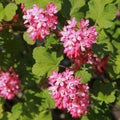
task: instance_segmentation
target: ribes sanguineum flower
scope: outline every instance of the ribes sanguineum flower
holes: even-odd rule
[[[81,65],[87,63],[91,61],[90,59],[91,57],[91,52],[87,52],[92,50],[92,45],[97,42],[96,41],[97,35],[96,28],[95,26],[89,27],[89,20],[80,19],[82,20],[80,22],[78,26],[77,22],[75,18],[72,18],[72,20],[67,20],[67,24],[60,33],[61,33],[61,36],[60,41],[64,42],[63,43],[64,49],[64,53],[71,59],[72,59],[77,67],[78,68],[80,68]]]
[[[24,12],[23,18],[25,19],[24,23],[27,28],[28,28],[27,31],[29,33],[29,37],[33,40],[37,40],[35,39],[41,40],[45,38],[46,36],[50,34],[50,30],[55,30],[56,28],[56,24],[58,23],[57,16],[54,15],[59,11],[57,11],[57,7],[52,3],[51,3],[47,5],[46,8],[47,9],[40,8],[35,4],[34,4],[32,9],[25,10],[24,6],[23,8],[22,6],[23,10],[23,14]]]
[[[13,68],[10,68],[9,70],[5,72],[2,70],[0,70],[0,97],[3,97],[5,99],[9,99],[10,100],[14,98],[15,94],[17,94],[20,89],[20,84],[21,82],[17,73],[16,74]]]
[[[81,81],[81,78],[75,78],[74,75],[74,71],[72,71],[68,69],[67,68],[64,72],[60,73],[53,71],[53,74],[49,77],[49,81],[50,87],[48,88],[50,91],[51,97],[54,99],[56,107],[58,107],[60,109],[66,109],[72,116],[73,117],[77,118],[82,116],[82,115],[87,113],[87,108],[89,105],[89,97],[88,90],[89,88],[87,84],[83,84],[79,81]]]
[[[75,58],[80,56],[81,52],[87,51],[86,50],[86,49],[90,49],[92,48],[92,44],[97,42],[96,41],[97,34],[95,26],[89,27],[88,29],[89,24],[89,20],[87,20],[81,19],[80,24],[79,22],[79,26],[78,26],[75,18],[71,19],[73,20],[67,20],[68,25],[66,27],[65,25],[62,32],[61,30],[61,39],[60,39],[63,43],[64,49],[64,53],[70,58]]]

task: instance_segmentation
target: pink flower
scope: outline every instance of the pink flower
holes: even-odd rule
[[[77,64],[79,63],[78,67],[79,66],[84,63],[81,62],[84,60],[78,60],[80,59],[82,58],[80,57],[87,53],[85,52],[87,51],[91,49],[92,49],[92,45],[95,43],[96,43],[97,34],[95,26],[89,27],[88,28],[89,24],[89,20],[87,20],[81,19],[80,26],[81,27],[77,26],[77,23],[75,18],[74,18],[71,20],[67,20],[68,25],[66,26],[64,26],[63,31],[60,32],[61,34],[60,42],[61,40],[63,43],[64,48],[64,52],[71,60],[72,58],[75,63],[77,60]]]
[[[89,20],[87,20],[81,19],[80,25],[81,29],[87,29],[85,28],[89,26]]]
[[[68,25],[67,28],[76,28],[77,27],[77,23],[75,17],[71,20],[67,20]]]
[[[6,99],[9,99],[10,100],[14,98],[15,94],[17,94],[18,90],[19,92],[20,86],[21,81],[19,80],[19,76],[17,75],[13,69],[14,68],[10,68],[7,72],[5,72],[1,70],[0,71],[0,96]]]
[[[57,8],[53,3],[49,3],[51,4],[48,4],[46,10],[42,9],[44,8],[40,8],[35,4],[34,4],[32,9],[25,10],[27,11],[22,13],[24,13],[23,18],[25,19],[24,23],[27,28],[28,28],[27,31],[29,33],[29,37],[33,40],[37,40],[35,39],[41,40],[43,39],[50,34],[50,30],[55,30],[56,28],[56,24],[58,23],[57,16],[54,15],[57,13],[56,7]],[[24,8],[23,6],[22,8]]]
[[[55,15],[58,11],[57,12],[57,7],[52,3],[51,3],[47,5],[47,10],[46,11],[50,16],[54,16],[54,13]]]
[[[56,25],[58,23],[57,16],[49,16],[47,21],[46,21],[49,28],[52,28],[50,29],[55,30],[56,28],[55,24]]]
[[[21,5],[22,12],[25,14],[26,14],[25,4],[23,2]]]
[[[88,90],[89,88],[87,84],[83,84],[79,81],[82,79],[78,78],[75,78],[74,76],[74,72],[68,69],[67,68],[64,72],[60,73],[59,73],[55,71],[53,71],[53,73],[49,78],[49,84],[52,85],[48,88],[50,91],[51,97],[54,99],[56,107],[58,107],[60,109],[67,109],[68,113],[69,111],[71,115],[76,118],[81,117],[82,115],[87,113],[87,108],[89,105],[89,99]]]

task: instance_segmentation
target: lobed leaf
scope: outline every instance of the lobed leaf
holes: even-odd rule
[[[32,8],[33,3],[34,4],[37,4],[39,7],[43,8],[47,7],[45,6],[50,3],[51,2],[52,2],[57,6],[58,10],[61,8],[61,4],[62,0],[50,0],[52,1],[46,0],[34,0],[36,1],[30,0],[15,0],[17,4],[24,3],[26,8],[28,9]]]
[[[70,14],[71,18],[73,17],[77,17],[76,18],[78,21],[83,15],[83,10],[81,13],[80,8],[82,8],[85,4],[85,0],[69,0],[71,4]]]
[[[41,101],[41,109],[45,109],[43,110],[47,109],[51,109],[55,108],[54,101],[51,97],[48,90],[43,90],[40,94],[41,98],[45,100]]]
[[[88,4],[89,6],[89,10],[87,14],[87,18],[91,18],[92,19],[97,23],[98,23],[99,27],[102,28],[108,28],[112,26],[113,24],[113,20],[116,16],[116,9],[115,4],[111,3],[114,1],[112,0],[91,0],[91,2],[90,0]]]
[[[38,47],[34,49],[33,54],[33,58],[34,58],[36,62],[33,67],[32,69],[33,73],[37,75],[38,76],[42,76],[46,74],[49,75],[52,69],[53,70],[57,70],[58,68],[57,69],[60,59],[61,61],[62,57],[57,57],[56,53],[55,52],[51,52],[51,53],[48,51],[47,50],[45,47]]]
[[[4,14],[4,20],[8,21],[11,20],[16,13],[17,7],[17,5],[13,3],[10,3],[5,7],[4,12],[5,16]]]
[[[93,98],[101,102],[105,102],[107,104],[111,103],[115,101],[115,95],[116,91],[115,86],[117,84],[113,83],[105,83],[107,84],[103,83],[100,83],[100,81],[95,81],[94,85],[93,94],[94,92]]]
[[[89,70],[83,69],[79,71],[77,71],[75,75],[77,76],[75,77],[80,77],[81,78],[81,82],[84,83],[88,83],[90,80],[92,76],[88,71]]]
[[[23,36],[24,40],[28,43],[27,44],[31,45],[36,44],[34,43],[36,42],[29,38],[29,37],[27,32],[24,32]]]
[[[118,56],[117,54],[115,61],[115,65],[113,67],[114,72],[117,74],[117,78],[120,78],[120,53]]]
[[[4,15],[4,9],[2,3],[0,3],[0,21],[3,19]]]

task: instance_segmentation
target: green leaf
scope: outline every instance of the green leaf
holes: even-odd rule
[[[44,3],[43,0],[34,0],[36,1],[30,0],[15,0],[17,4],[24,3],[26,8],[27,9],[28,9],[32,8],[33,4],[37,4],[38,6],[45,7],[45,6],[48,2],[48,0],[44,0]]]
[[[52,34],[50,35],[46,38],[46,41],[45,46],[48,48],[52,48],[52,46],[56,46],[58,43],[58,45],[62,43],[57,39],[56,40],[56,36],[53,34]]]
[[[3,111],[2,106],[4,105],[0,104],[0,120],[2,118],[3,114],[2,113]]]
[[[17,5],[13,3],[10,3],[5,7],[4,12],[5,16],[4,14],[4,20],[8,21],[11,20],[16,13],[17,7]]]
[[[3,19],[4,15],[4,11],[2,3],[0,3],[0,21]]]
[[[83,17],[83,13],[84,15],[83,10],[81,13],[80,9],[85,5],[85,0],[63,0],[63,2],[61,12],[63,17],[67,18],[67,19],[71,17],[72,19],[72,17],[76,17],[77,21],[78,20]]]
[[[120,53],[118,56],[117,54],[115,61],[115,65],[113,67],[114,72],[117,74],[117,78],[119,78],[120,76]]]
[[[114,50],[113,46],[109,40],[110,39],[104,39],[106,40],[97,42],[97,44],[103,46],[103,49],[102,49],[104,52],[105,54],[105,52],[108,53],[106,52],[110,53],[108,52],[113,53],[114,51]]]
[[[0,100],[0,120],[2,118],[3,114],[3,107],[4,101],[1,97]]]
[[[45,109],[43,110],[47,109],[51,109],[55,108],[54,101],[51,97],[48,90],[44,90],[39,94],[37,95],[40,95],[41,98],[45,100],[41,101],[41,109],[40,107],[41,110]]]
[[[52,2],[57,6],[57,10],[60,10],[61,8],[61,7],[63,0],[51,0],[51,2]],[[49,2],[50,4],[50,1],[48,0]],[[44,1],[45,0],[43,0],[43,1]]]
[[[86,83],[89,82],[92,76],[91,75],[86,69],[81,69],[83,70],[77,71],[75,75],[77,76],[75,77],[81,77],[81,81],[82,83]]]
[[[113,25],[113,21],[112,21],[116,16],[116,9],[115,4],[112,4],[112,1],[114,0],[90,0],[88,6],[89,4],[89,10],[87,14],[87,18],[90,18],[96,21],[97,24],[98,22],[99,27],[102,28],[108,28],[112,26]]]
[[[83,10],[81,13],[80,8],[83,7],[85,4],[85,0],[69,0],[71,4],[70,14],[71,18],[74,17],[76,17],[78,21],[80,19],[83,12]]]
[[[116,0],[116,3],[120,3],[120,0]]]
[[[118,42],[114,40],[113,39],[112,43],[117,51],[117,54],[120,54],[120,42]]]
[[[105,83],[107,84],[103,83],[100,83],[100,81],[95,81],[94,85],[93,92],[94,93],[92,97],[97,100],[101,102],[105,102],[107,104],[111,103],[115,101],[115,97],[116,89],[115,90],[116,83]]]
[[[116,38],[116,39],[119,38],[119,35],[120,35],[120,28],[118,27],[116,30],[116,31],[114,31],[115,33],[114,33],[113,37]],[[113,31],[113,30],[112,31]]]
[[[34,58],[36,62],[33,67],[32,70],[34,74],[38,76],[42,76],[46,74],[49,75],[51,71],[52,70],[56,70],[58,69],[58,65],[60,61],[62,58],[63,57],[57,57],[56,53],[55,52],[51,52],[51,53],[48,51],[47,50],[45,47],[38,47],[34,49],[33,54],[33,58]]]
[[[40,112],[38,116],[37,114],[37,118],[36,116],[34,120],[52,120],[52,116],[51,111],[47,110],[44,110]]]
[[[33,3],[34,4],[38,4],[37,5],[42,8],[46,8],[46,5],[50,3],[51,2],[52,2],[57,6],[57,10],[59,10],[61,8],[61,4],[62,0],[50,0],[52,1],[46,0],[34,0],[36,1],[30,0],[15,0],[17,4],[24,3],[26,8],[28,9],[32,8]]]
[[[35,119],[35,115],[37,117],[42,111],[49,110],[49,111],[54,108],[55,108],[54,103],[54,101],[51,97],[48,90],[40,90],[39,86],[38,88],[36,84],[35,85],[33,84],[34,85],[31,84],[32,89],[27,89],[24,95],[24,101],[22,113],[23,117],[22,115],[21,120],[24,120],[24,117],[26,117],[26,119],[25,120],[34,119]],[[27,119],[28,118],[30,119]]]
[[[83,115],[81,119],[82,120],[89,120],[89,118],[85,115]]]
[[[116,102],[118,106],[119,104],[120,106],[120,95],[118,95],[117,98]]]
[[[112,92],[108,95],[103,94],[105,93],[99,92],[98,91],[98,95],[97,100],[103,101],[107,104],[111,103],[115,101],[115,92],[114,91]]]
[[[24,32],[23,37],[24,39],[27,43],[28,44],[32,45],[35,44],[35,43],[36,42],[29,38],[29,37],[27,32]]]
[[[24,115],[20,116],[19,120],[29,120],[31,119],[27,116]]]
[[[97,20],[99,21],[97,21],[100,27],[103,28],[107,28],[112,26],[113,24],[113,23],[112,19],[113,21],[116,16],[116,8],[114,4],[110,4],[108,5],[104,8],[104,10],[102,14],[101,13],[100,19]]]
[[[97,39],[97,43],[95,45],[94,43],[93,49],[95,54],[102,54],[103,57],[105,54],[109,54],[109,55],[114,53],[114,49],[113,45],[110,41],[109,35],[108,37],[107,35],[103,29],[101,30],[99,30],[99,35]]]
[[[9,116],[9,120],[16,120],[21,116],[22,110],[22,104],[21,103],[17,103],[17,104],[13,106],[11,115]]]

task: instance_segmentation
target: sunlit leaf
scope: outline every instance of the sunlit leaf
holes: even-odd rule
[[[23,104],[19,103],[13,106],[15,107],[12,108],[12,112],[9,118],[9,120],[14,120],[18,119],[21,115],[22,111],[22,105]]]
[[[87,17],[93,19],[100,27],[101,28],[108,28],[112,26],[113,24],[113,20],[116,16],[116,9],[115,4],[112,4],[112,1],[114,0],[106,0],[108,1],[104,0],[92,0],[90,1],[89,2],[89,10],[87,14]]]
[[[29,38],[29,37],[27,32],[24,32],[23,39],[24,37],[24,39],[27,43],[28,44],[32,45],[36,42]]]
[[[43,100],[42,102],[41,100],[41,108],[44,109],[50,109],[55,108],[54,101],[51,97],[48,90],[43,90],[40,94],[40,95]]]
[[[81,82],[84,83],[88,83],[86,82],[90,81],[91,77],[92,77],[90,73],[85,69],[81,70],[77,72],[76,71],[76,75],[75,73],[76,77],[80,77],[81,78]]]
[[[117,76],[119,79],[120,75],[120,53],[118,56],[117,54],[115,61],[115,65],[113,66],[114,72],[119,76]]]
[[[10,3],[5,7],[4,12],[5,16],[4,14],[4,20],[8,21],[11,20],[16,13],[17,7],[17,5],[13,3]],[[8,13],[8,11],[9,11],[9,12]]]
[[[2,20],[4,16],[4,11],[3,6],[0,2],[0,22]]]
[[[47,50],[45,47],[38,47],[36,48],[35,48],[33,52],[33,56],[36,62],[33,67],[33,73],[39,76],[42,76],[46,74],[50,74],[51,70],[57,70],[58,69],[58,65],[60,61],[62,58],[63,57],[57,57],[57,54],[54,52],[51,53],[48,51]]]
[[[85,4],[85,0],[69,0],[71,4],[70,14],[71,18],[74,17],[78,18],[77,19],[77,20],[81,20],[80,19],[83,15],[83,13],[82,15],[83,11],[81,12],[80,8],[84,6]]]
[[[4,101],[1,97],[0,100],[0,120],[2,118],[3,114],[3,107]]]
[[[61,4],[62,0],[50,0],[52,1],[46,0],[34,0],[36,1],[30,0],[15,0],[17,4],[24,3],[26,8],[28,9],[32,8],[33,3],[34,4],[38,4],[37,5],[42,8],[46,8],[46,5],[50,3],[51,2],[52,2],[56,5],[58,10],[61,8]]]

